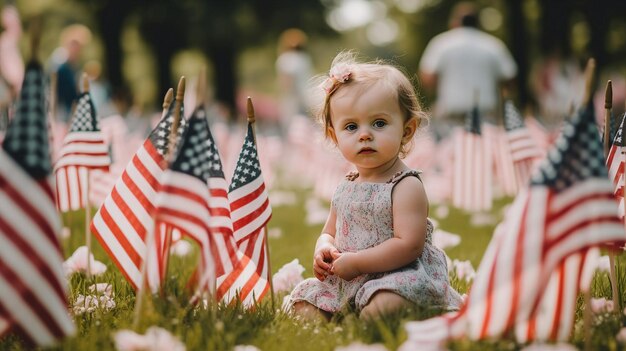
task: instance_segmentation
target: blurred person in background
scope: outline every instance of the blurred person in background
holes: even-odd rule
[[[56,118],[66,123],[68,122],[71,116],[71,111],[74,101],[78,96],[80,92],[79,85],[80,62],[83,48],[91,39],[91,33],[89,29],[82,25],[77,24],[66,27],[61,34],[61,46],[54,50],[50,60],[51,71],[57,73],[57,84],[56,88],[57,98],[57,105]]]
[[[9,123],[10,118],[13,113],[14,104],[20,91],[25,72],[25,68],[19,47],[19,42],[22,35],[22,28],[19,14],[15,6],[5,3],[0,14],[0,23],[1,27],[0,38],[0,145],[4,137],[4,133]]]
[[[276,68],[279,92],[280,94],[280,114],[281,131],[284,136],[292,119],[296,116],[306,116],[309,106],[307,96],[308,83],[313,71],[311,58],[309,54],[306,50],[307,36],[303,31],[295,28],[291,28],[283,32],[279,39],[279,55],[276,62]]]
[[[2,30],[0,34],[0,106],[5,106],[16,99],[21,88],[22,82],[24,78],[25,68],[19,47],[19,43],[22,33],[21,21],[17,9],[12,5],[5,5],[2,9],[0,15],[0,23]]]
[[[485,121],[494,122],[498,106],[499,88],[501,84],[510,85],[517,73],[517,66],[509,51],[502,41],[478,28],[478,14],[475,5],[470,2],[460,2],[452,10],[449,25],[451,29],[434,37],[428,44],[419,63],[419,74],[423,87],[431,92],[436,91],[436,97],[431,128],[437,140],[444,138],[449,135],[454,126],[463,126],[465,114],[474,107],[477,95],[479,112]]]

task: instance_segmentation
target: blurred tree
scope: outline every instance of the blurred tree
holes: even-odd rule
[[[526,24],[522,8],[522,0],[512,0],[504,2],[508,8],[508,17],[510,20],[510,25],[508,29],[510,33],[510,42],[511,52],[515,59],[518,66],[518,71],[516,79],[516,88],[519,98],[520,106],[526,106],[529,99],[528,84],[529,62],[528,54],[529,52]]]
[[[164,94],[167,89],[172,86],[170,71],[170,62],[176,51],[187,46],[187,40],[185,34],[186,26],[185,13],[179,2],[166,0],[155,1],[143,0],[128,1],[124,0],[95,0],[97,1],[85,1],[91,8],[96,18],[98,27],[104,46],[104,53],[107,71],[107,76],[114,92],[125,88],[125,84],[122,71],[123,56],[122,43],[122,33],[129,18],[136,16],[139,21],[139,28],[146,42],[152,47],[157,67],[157,77],[158,87],[156,91]]]
[[[236,70],[239,54],[248,48],[273,45],[280,32],[291,27],[298,27],[311,36],[336,34],[326,25],[325,10],[337,4],[338,0],[240,0],[218,1],[192,0],[71,0],[89,7],[97,20],[97,28],[103,41],[107,75],[114,90],[124,86],[122,67],[123,56],[121,35],[130,19],[137,20],[143,37],[152,48],[157,66],[158,93],[162,93],[172,85],[171,60],[179,49],[196,48],[204,52],[214,67],[213,84],[217,100],[234,110],[238,79]],[[626,11],[626,0],[515,0],[511,1],[477,0],[478,5],[505,9],[505,25],[495,34],[504,38],[511,49],[520,68],[518,79],[519,97],[522,103],[529,99],[526,92],[529,62],[536,61],[538,51],[542,57],[556,50],[565,56],[572,53],[572,31],[573,19],[580,14],[588,24],[589,38],[586,54],[596,57],[600,67],[610,64],[622,64],[618,53],[626,52],[626,41],[613,40],[613,48],[610,41],[612,28],[614,38],[619,37],[617,28],[626,28],[626,20],[622,14]],[[449,9],[458,1],[439,1],[433,0],[418,11],[404,15],[407,26],[400,40],[410,51],[399,60],[413,71],[426,44],[431,37],[447,28]],[[529,22],[523,9],[530,2],[539,8],[538,22]],[[540,28],[534,33],[535,23]],[[387,14],[398,16],[397,11]]]
[[[177,80],[172,82],[171,65],[171,61],[176,52],[189,46],[189,41],[187,37],[188,24],[187,19],[188,14],[184,6],[181,1],[165,0],[158,1],[142,0],[146,2],[140,7],[140,13],[137,14],[139,18],[139,28],[145,40],[152,48],[155,58],[157,68],[158,82],[157,90],[159,97],[164,95],[170,87],[176,87]]]
[[[569,36],[571,29],[570,22],[570,18],[575,5],[574,1],[568,0],[554,0],[550,1],[538,1],[541,8],[541,34],[539,38],[541,54],[545,56],[550,54],[556,50],[564,56],[568,57],[571,53],[571,41]]]
[[[177,51],[190,46],[199,48],[206,53],[214,67],[214,85],[217,99],[234,113],[237,84],[236,66],[239,53],[245,48],[272,43],[281,31],[290,27],[298,27],[308,32],[328,34],[333,33],[326,24],[323,12],[324,8],[320,0],[303,0],[299,1],[281,0],[240,0],[218,1],[190,0],[137,0],[133,1],[119,0],[86,1],[95,13],[104,45],[108,77],[114,89],[123,87],[121,35],[125,24],[130,16],[137,16],[142,35],[154,51],[158,73],[158,92],[165,92],[172,84],[170,71],[172,58]]]
[[[541,20],[540,48],[542,56],[547,56],[556,52],[563,57],[569,57],[572,53],[571,39],[572,19],[574,12],[579,11],[587,21],[590,31],[590,37],[587,49],[587,55],[596,59],[598,72],[612,61],[616,61],[617,57],[610,57],[607,43],[610,26],[612,22],[625,20],[623,13],[626,12],[626,2],[622,0],[551,0],[549,1],[538,1],[542,11]]]
[[[231,113],[235,113],[235,103],[237,84],[236,66],[239,53],[245,48],[264,45],[274,41],[285,28],[298,27],[311,34],[329,34],[333,33],[326,24],[324,17],[324,8],[319,0],[302,0],[298,1],[284,0],[248,0],[208,1],[186,0],[185,4],[188,24],[188,35],[193,45],[199,47],[206,52],[214,67],[214,84],[216,92],[216,99],[230,109]]]
[[[615,11],[618,4],[612,0],[596,0],[592,1],[584,1],[581,7],[582,12],[584,13],[589,24],[591,37],[589,43],[589,51],[596,60],[596,63],[600,69],[605,66],[608,58],[607,45],[607,35],[612,15]]]
[[[129,10],[130,5],[128,1],[124,0],[100,0],[98,1],[89,1],[88,4],[92,7],[97,23],[98,28],[104,47],[104,59],[106,70],[106,75],[111,85],[112,89],[116,92],[125,85],[122,72],[122,55],[121,36],[124,24],[130,11]]]

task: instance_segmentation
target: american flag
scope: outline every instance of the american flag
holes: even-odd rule
[[[612,181],[615,187],[614,193],[619,202],[619,210],[620,216],[624,216],[624,155],[626,152],[626,144],[623,137],[624,133],[624,121],[626,117],[625,113],[621,120],[621,123],[612,141],[606,161],[609,177]]]
[[[530,132],[526,127],[523,119],[511,100],[507,100],[504,104],[504,126],[507,133],[508,142],[515,173],[515,179],[517,183],[517,188],[520,189],[526,186],[530,180],[534,164],[538,158],[542,155],[541,150],[537,145]]]
[[[55,166],[55,170],[57,190],[57,204],[60,210],[64,212],[85,207],[85,192],[87,191],[89,170],[103,170],[108,171],[111,161],[108,151],[108,147],[105,143],[99,128],[97,115],[89,91],[79,96],[69,132],[65,137],[59,158]]]
[[[66,283],[62,268],[63,258],[57,235],[60,228],[59,216],[56,209],[51,177],[52,167],[49,152],[43,71],[40,64],[33,62],[28,64],[16,115],[9,128],[0,152],[0,329],[0,335],[11,328],[29,343],[44,346],[50,345],[60,338],[74,333],[75,328],[67,310]]]
[[[213,292],[216,273],[214,258],[218,256],[217,247],[212,239],[209,222],[210,218],[210,209],[209,205],[210,193],[208,185],[212,166],[213,156],[210,151],[209,132],[207,121],[204,115],[193,114],[188,122],[188,126],[180,141],[181,144],[176,156],[169,168],[164,172],[155,202],[156,208],[155,218],[158,223],[162,222],[180,230],[182,234],[187,236],[198,243],[200,247],[202,273],[200,279],[200,286],[207,287]]]
[[[155,198],[166,166],[164,160],[168,147],[170,132],[174,118],[174,103],[169,109],[133,157],[91,222],[91,231],[126,278],[136,289],[142,285],[141,267],[148,249],[146,245],[147,234],[155,230],[153,215],[155,208]],[[150,273],[152,267],[148,266],[148,284],[153,292],[158,290],[160,282],[149,278],[157,278],[163,275]],[[164,240],[165,234],[159,229],[155,233],[156,243]],[[181,118],[177,136],[185,129],[185,120]],[[167,250],[158,250],[162,252]]]
[[[261,288],[266,286],[267,280],[256,273],[256,265],[238,249],[234,238],[228,196],[228,186],[224,173],[221,158],[217,149],[217,144],[207,124],[206,150],[210,166],[208,170],[209,177],[208,184],[209,195],[208,200],[209,214],[208,221],[209,231],[217,249],[214,256],[215,264],[215,271],[217,278],[216,299],[228,302],[236,296],[240,298],[244,305],[251,306],[254,302],[254,298],[258,299],[264,293]],[[204,109],[199,108],[194,111],[193,118],[206,120],[207,116]],[[201,287],[209,290],[210,285]]]
[[[529,187],[519,194],[493,238],[486,251],[467,299],[459,312],[446,315],[422,322],[412,322],[407,325],[410,342],[423,341],[439,341],[454,337],[466,336],[472,339],[482,339],[499,336],[513,329],[517,325],[523,325],[534,318],[551,277],[571,255],[581,254],[589,248],[616,243],[623,244],[626,239],[623,226],[617,212],[617,205],[613,197],[613,184],[609,181],[603,155],[603,150],[593,115],[593,109],[590,105],[564,126],[562,134],[532,179]],[[558,313],[554,318],[560,319],[555,324],[570,325],[574,313]],[[578,284],[569,284],[569,289],[578,289]],[[576,295],[572,290],[568,296]]]
[[[455,207],[474,212],[489,210],[492,206],[492,167],[493,163],[491,143],[481,135],[481,122],[478,109],[476,106],[466,117],[465,129],[455,134],[454,149],[452,199]]]
[[[254,294],[250,297],[259,301],[269,290],[269,268],[265,227],[270,218],[272,213],[259,162],[252,122],[248,123],[247,132],[233,175],[228,194],[230,205],[233,228],[233,235],[239,249],[245,255],[244,260],[250,259],[255,266],[247,264],[242,266],[246,269],[245,274],[250,276],[251,267],[256,267],[256,274],[264,279],[248,280],[246,289]],[[226,282],[231,281],[237,276],[242,277],[240,272],[225,278]],[[222,285],[224,281],[218,280],[218,284]]]

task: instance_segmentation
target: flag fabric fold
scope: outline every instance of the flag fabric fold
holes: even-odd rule
[[[107,146],[99,127],[99,123],[93,102],[89,92],[85,92],[78,97],[76,107],[68,134],[65,136],[59,158],[55,165],[55,171],[57,190],[57,205],[61,211],[77,210],[85,207],[86,192],[88,192],[89,170],[97,170],[108,171],[111,161]]]
[[[155,261],[153,265],[147,267],[148,284],[153,293],[160,288],[163,266],[163,252],[167,252],[164,238],[167,231],[167,226],[159,226],[156,231],[154,222],[155,198],[166,166],[164,161],[168,150],[169,139],[174,117],[174,105],[173,103],[133,157],[109,194],[92,220],[90,227],[92,232],[110,257],[131,285],[136,289],[142,285],[141,267],[147,256],[147,250],[155,250],[153,254],[160,258]],[[154,232],[154,245],[147,247],[147,233]],[[185,128],[185,119],[181,118],[177,135],[180,135]]]
[[[50,158],[43,69],[39,63],[32,62],[28,64],[16,114],[8,129],[5,140],[0,150],[0,329],[0,335],[11,330],[17,333],[28,343],[33,345],[50,346],[58,340],[75,332],[75,327],[67,309],[66,282],[62,268],[63,256],[58,239],[60,223],[56,207],[52,178],[52,167]]]
[[[530,186],[520,192],[494,235],[485,253],[466,301],[459,311],[421,322],[411,322],[406,325],[409,336],[408,346],[423,342],[436,343],[452,338],[468,337],[472,340],[498,337],[518,327],[517,337],[525,341],[541,335],[528,332],[527,324],[531,322],[540,325],[546,323],[552,326],[565,325],[565,329],[543,334],[549,338],[565,338],[571,330],[574,303],[563,301],[562,310],[546,314],[553,317],[546,319],[537,311],[542,299],[549,299],[550,294],[573,297],[578,293],[581,262],[587,249],[608,245],[623,244],[626,240],[623,224],[618,216],[617,204],[613,196],[613,187],[604,164],[603,146],[600,141],[591,105],[575,115],[564,127],[561,135],[531,180]],[[569,282],[563,286],[568,292],[545,289],[552,279],[560,279],[559,274]]]
[[[521,321],[515,327],[516,338],[518,342],[523,343],[534,341],[568,341],[574,326],[577,299],[579,291],[589,291],[594,268],[590,270],[587,266],[593,265],[599,256],[599,250],[595,248],[572,254],[562,261],[553,272],[545,288],[538,306],[527,321]]]

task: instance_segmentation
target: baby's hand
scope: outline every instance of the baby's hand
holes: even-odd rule
[[[325,280],[326,276],[334,274],[331,271],[333,260],[333,256],[339,253],[337,249],[332,245],[325,245],[318,248],[314,255],[314,260],[313,269],[315,277],[321,281]]]
[[[332,266],[331,273],[336,275],[345,280],[349,281],[353,279],[361,274],[354,263],[354,258],[356,257],[356,253],[346,252],[341,253],[337,252],[336,254],[333,254],[333,259],[334,258]]]

